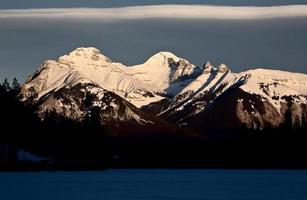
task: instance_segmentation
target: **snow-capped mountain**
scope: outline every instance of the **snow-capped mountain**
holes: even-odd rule
[[[92,48],[79,48],[61,57],[57,60],[47,60],[41,66],[26,82],[23,86],[22,91],[25,100],[30,100],[38,106],[38,113],[42,114],[49,110],[54,110],[58,113],[74,119],[79,120],[87,114],[92,106],[98,108],[104,123],[111,121],[121,122],[128,121],[138,124],[150,124],[155,123],[154,118],[160,118],[178,125],[190,128],[199,131],[205,131],[206,127],[233,128],[244,127],[258,129],[269,127],[279,127],[286,123],[292,126],[303,126],[307,121],[307,75],[273,70],[258,69],[234,74],[226,65],[222,64],[216,67],[208,63],[201,68],[189,63],[186,59],[180,58],[169,52],[160,52],[151,57],[143,64],[132,66],[126,66],[120,63],[113,62],[97,49]],[[91,96],[89,105],[84,102]]]
[[[194,128],[203,131],[207,128],[237,128],[244,127],[256,129],[272,128],[276,128],[286,124],[289,126],[301,126],[307,123],[307,111],[306,107],[307,99],[307,75],[302,74],[262,69],[251,70],[240,73],[233,73],[224,65],[215,68],[207,64],[204,69],[204,73],[200,76],[172,100],[170,106],[158,115],[160,115],[183,126]]]

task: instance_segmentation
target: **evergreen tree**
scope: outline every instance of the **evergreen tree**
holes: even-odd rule
[[[11,89],[10,83],[9,83],[7,78],[6,77],[2,84],[3,88],[7,91],[10,91]]]
[[[20,85],[16,77],[13,79],[12,85],[12,89],[16,91],[19,91],[20,89]]]
[[[34,87],[32,85],[28,90],[28,96],[26,101],[26,105],[31,106],[36,104],[37,103],[37,99],[38,95],[36,92]]]

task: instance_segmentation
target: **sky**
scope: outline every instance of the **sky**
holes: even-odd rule
[[[221,63],[227,64],[233,71],[237,72],[259,67],[307,73],[307,60],[306,56],[307,48],[307,6],[301,6],[269,7],[267,6],[292,5],[307,5],[307,1],[265,0],[254,1],[250,0],[216,0],[165,1],[99,0],[56,0],[50,1],[28,0],[2,0],[0,6],[0,79],[16,77],[22,82],[37,69],[45,59],[56,59],[78,47],[84,47],[93,46],[101,50],[103,54],[115,61],[130,65],[142,63],[155,53],[162,51],[170,51],[179,56],[187,59],[192,63],[201,67],[207,60],[217,65]],[[165,4],[186,4],[181,6],[167,5],[159,5],[163,2]],[[206,6],[209,4],[219,5],[218,7]],[[228,6],[249,6],[232,8]],[[152,4],[159,6],[144,6]],[[127,6],[135,7],[123,8]]]

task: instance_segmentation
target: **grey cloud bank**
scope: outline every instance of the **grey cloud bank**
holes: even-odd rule
[[[179,19],[215,19],[232,20],[261,19],[278,18],[301,17],[307,16],[307,5],[296,5],[264,7],[247,7],[219,6],[191,5],[154,5],[150,6],[139,6],[115,8],[102,8],[96,9],[92,8],[48,9],[30,9],[8,10],[0,10],[0,18],[38,18],[69,19],[79,19],[105,20],[148,19],[162,18]]]
[[[19,8],[17,9],[26,8],[60,8],[83,7],[95,7],[93,8],[102,7],[120,7],[125,6],[148,5],[171,4],[201,4],[220,5],[243,6],[263,6],[284,5],[303,4],[307,4],[307,0],[54,0],[50,1],[46,0],[0,0],[0,9],[12,9]]]

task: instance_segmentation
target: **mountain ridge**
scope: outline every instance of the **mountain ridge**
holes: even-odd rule
[[[169,52],[158,52],[142,64],[131,66],[126,66],[120,63],[114,62],[95,48],[78,48],[67,55],[62,56],[57,60],[48,60],[44,62],[34,75],[30,77],[22,87],[22,93],[25,101],[34,95],[38,105],[38,112],[43,113],[49,110],[58,110],[58,113],[72,118],[77,111],[81,113],[78,117],[85,115],[87,111],[83,109],[83,101],[87,92],[100,97],[100,101],[92,102],[93,106],[98,106],[104,102],[100,91],[106,91],[112,96],[116,96],[130,103],[128,107],[133,111],[134,119],[144,119],[141,113],[147,112],[155,117],[188,129],[205,132],[206,128],[202,128],[202,124],[207,125],[209,110],[216,110],[219,103],[225,104],[222,110],[235,110],[226,117],[221,112],[218,117],[222,118],[219,123],[229,124],[223,128],[243,127],[251,129],[263,129],[269,127],[279,127],[286,122],[293,126],[303,126],[307,121],[307,75],[305,74],[258,68],[234,74],[227,65],[221,64],[216,67],[207,62],[202,68],[192,64],[187,60],[179,57]],[[78,89],[69,97],[65,97],[66,101],[63,106],[63,94],[58,94],[63,90],[67,92],[78,84]],[[122,121],[131,121],[131,111],[124,110]],[[72,100],[79,91],[85,94],[77,101]],[[105,113],[107,109],[100,109],[100,115],[107,118]],[[111,104],[104,104],[105,108],[111,108]],[[59,98],[53,98],[56,92]],[[65,105],[68,111],[62,111]],[[114,117],[117,111],[112,110]],[[232,120],[235,124],[227,123]],[[199,123],[192,123],[191,119]],[[113,119],[118,122],[122,120]],[[91,90],[87,89],[91,85]],[[104,118],[104,122],[109,121]]]

